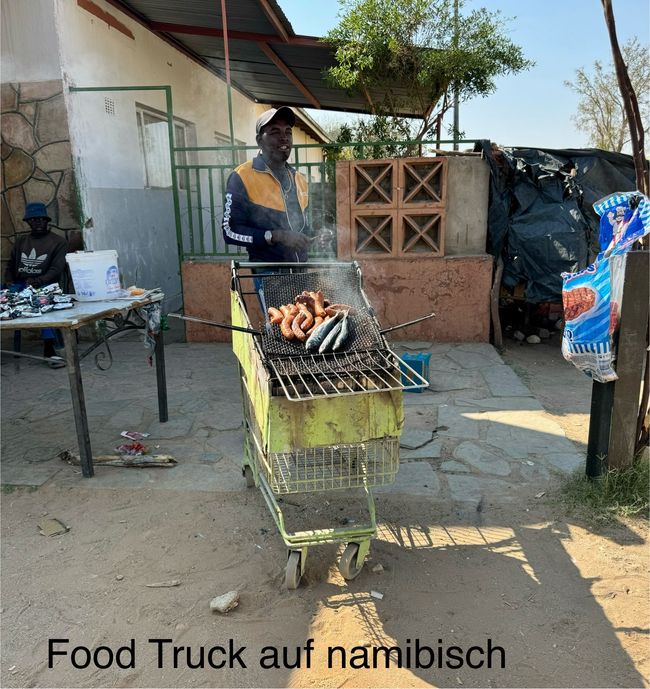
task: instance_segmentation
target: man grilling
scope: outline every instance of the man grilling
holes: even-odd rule
[[[277,109],[268,109],[258,119],[256,125],[256,141],[260,148],[258,155],[252,160],[237,167],[228,178],[225,197],[223,221],[223,235],[226,243],[245,247],[252,262],[306,262],[310,241],[306,213],[308,202],[307,181],[303,175],[287,164],[293,143],[292,129],[296,120],[294,112],[288,107],[284,106]]]

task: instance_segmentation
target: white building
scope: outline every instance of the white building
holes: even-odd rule
[[[147,287],[160,286],[167,296],[166,310],[176,309],[181,301],[180,262],[188,254],[215,255],[224,252],[220,228],[220,187],[232,160],[230,151],[196,151],[176,152],[177,165],[221,165],[225,168],[179,168],[176,209],[172,189],[167,98],[171,96],[175,147],[210,147],[230,144],[228,88],[217,67],[169,34],[155,29],[117,0],[2,0],[2,250],[6,260],[16,233],[27,231],[22,219],[25,203],[40,200],[48,206],[55,230],[74,236],[81,228],[85,249],[117,249],[123,282]],[[237,145],[255,146],[255,120],[273,102],[300,106],[295,84],[280,71],[278,76],[244,75],[265,82],[274,81],[276,97],[264,99],[234,83],[231,92],[233,136]],[[298,108],[294,144],[317,143],[328,140],[315,123]],[[301,162],[321,160],[321,149],[303,149]],[[293,33],[277,5],[269,3],[278,10],[278,25]],[[237,150],[235,163],[252,156],[255,150]],[[167,2],[169,12],[189,3]],[[224,44],[222,38],[203,38]]]

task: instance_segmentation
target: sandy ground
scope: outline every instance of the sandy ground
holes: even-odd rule
[[[284,590],[282,563],[286,554],[258,490],[236,493],[62,488],[47,484],[37,490],[7,488],[2,496],[2,652],[0,684],[4,687],[142,687],[305,686],[314,687],[431,686],[621,687],[648,686],[648,532],[644,523],[629,522],[594,533],[589,526],[567,518],[560,508],[523,493],[520,505],[484,504],[479,512],[453,504],[444,509],[416,497],[383,495],[377,500],[381,526],[366,569],[358,579],[346,583],[336,569],[337,546],[311,548],[305,580],[297,592]],[[562,366],[551,371],[552,347],[509,351],[504,355],[577,444],[586,442],[585,399],[572,399],[562,388]],[[77,646],[117,648],[134,643],[135,668],[73,668],[69,655],[56,657],[48,669],[48,639],[69,639],[68,651]],[[292,519],[330,522],[350,518],[358,507],[342,497],[313,501],[300,497],[286,508]],[[417,642],[435,649],[433,668],[386,666],[381,654],[377,670],[359,667],[375,646],[400,646],[406,666],[406,650]],[[505,669],[494,652],[492,668],[446,667],[438,667],[438,646],[487,647],[488,639],[505,652]],[[207,666],[208,649],[231,644],[246,647],[240,656],[247,666],[217,669]],[[240,606],[225,616],[209,611],[209,599],[234,588],[241,592]],[[72,528],[67,534],[45,539],[35,526],[44,516],[56,517]],[[279,649],[279,668],[267,669],[259,665],[264,646]],[[338,651],[328,669],[327,648],[340,645],[348,652],[345,668]],[[156,645],[149,639],[168,639],[161,669],[157,667]],[[178,580],[178,587],[149,588],[146,584]],[[200,647],[205,647],[205,667],[190,668],[188,664],[200,664]],[[296,652],[314,638],[314,653]],[[183,646],[175,668],[171,646]],[[106,662],[106,650],[97,659]]]
[[[505,340],[506,349],[502,354],[504,361],[512,367],[521,379],[532,391],[545,408],[563,429],[567,437],[574,442],[579,450],[586,452],[589,426],[590,399],[592,382],[585,376],[575,376],[575,369],[563,360],[560,350],[560,333],[553,333],[551,340],[537,345],[522,344],[510,339]]]

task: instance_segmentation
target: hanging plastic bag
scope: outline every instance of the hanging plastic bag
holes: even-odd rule
[[[596,381],[603,383],[618,380],[613,364],[615,359],[614,338],[619,323],[625,270],[625,255],[637,240],[650,233],[650,201],[637,191],[609,195],[594,204],[594,208],[601,217],[600,230],[601,247],[605,247],[591,266],[576,273],[563,273],[563,299],[565,326],[562,343],[562,351],[565,358]]]
[[[617,379],[613,364],[610,331],[612,325],[611,294],[611,270],[610,259],[603,258],[582,271],[573,274],[562,273],[563,287],[562,292],[565,324],[562,343],[562,351],[565,358],[588,375],[599,382],[608,382]]]
[[[600,240],[601,252],[600,256],[619,255],[628,252],[633,244],[650,232],[650,199],[637,191],[612,194],[600,200],[593,205],[594,209],[600,217]]]

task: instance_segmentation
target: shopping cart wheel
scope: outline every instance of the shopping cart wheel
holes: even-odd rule
[[[242,470],[242,473],[245,479],[247,489],[248,488],[254,487],[255,483],[254,477],[252,469],[249,465],[245,465]]]
[[[301,569],[301,551],[293,550],[289,552],[287,563],[285,570],[285,581],[286,587],[290,590],[294,590],[298,588],[302,574]]]
[[[338,567],[340,572],[344,579],[351,580],[355,578],[361,571],[363,567],[364,561],[358,562],[359,543],[348,543],[339,561]]]

